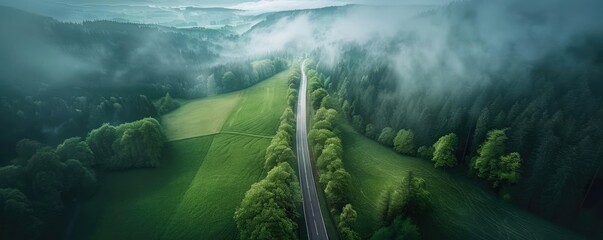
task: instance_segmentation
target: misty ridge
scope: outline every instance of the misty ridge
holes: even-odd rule
[[[386,63],[393,69],[403,89],[413,88],[422,81],[433,81],[434,95],[441,86],[440,81],[464,86],[492,82],[490,75],[508,68],[524,68],[526,72],[532,63],[581,39],[598,35],[603,27],[600,15],[601,3],[594,1],[580,1],[584,4],[573,4],[566,1],[549,1],[460,1],[435,9],[421,6],[381,7],[352,5],[314,10],[300,10],[263,14],[257,18],[264,20],[239,37],[233,31],[196,28],[189,31],[151,25],[127,24],[108,22],[85,22],[81,24],[63,24],[47,18],[35,17],[35,22],[22,14],[13,14],[12,10],[4,9],[2,30],[10,33],[3,38],[2,70],[3,82],[51,81],[55,83],[70,82],[75,78],[88,84],[101,81],[105,84],[116,84],[144,82],[207,80],[208,75],[200,76],[208,65],[261,57],[273,53],[306,53],[319,50],[322,64],[332,66],[340,60],[345,52],[353,46],[368,52],[365,66]],[[582,58],[569,61],[586,68]]]
[[[459,1],[435,9],[418,6],[404,7],[388,7],[350,6],[276,14],[243,35],[249,41],[245,53],[262,53],[278,51],[305,52],[317,50],[321,57],[320,63],[330,67],[342,59],[342,54],[352,46],[367,51],[366,67],[374,64],[387,63],[394,69],[404,88],[410,87],[423,79],[456,85],[474,84],[491,81],[490,75],[510,67],[525,68],[555,52],[563,51],[569,46],[587,38],[599,37],[603,30],[603,23],[599,11],[603,8],[603,4],[597,1],[580,1],[579,5],[568,1],[555,0],[551,1]],[[589,59],[567,59],[567,63],[574,63],[574,67],[590,68]],[[421,74],[435,74],[431,76],[421,76]]]
[[[307,75],[308,95],[316,119],[325,118],[310,138],[332,136],[340,146],[332,157],[337,167],[349,169],[346,137],[360,137],[408,157],[434,160],[435,145],[455,142],[448,154],[454,161],[446,171],[469,178],[487,187],[495,201],[511,203],[586,236],[602,236],[603,206],[603,98],[603,2],[595,0],[566,1],[562,0],[458,0],[442,6],[414,5],[388,6],[354,5],[251,14],[231,9],[164,8],[178,16],[187,15],[192,18],[170,21],[173,15],[163,15],[146,7],[131,7],[128,11],[140,13],[121,19],[118,6],[90,7],[82,18],[68,15],[59,20],[0,5],[0,106],[3,116],[0,120],[0,169],[19,175],[29,159],[64,161],[68,156],[54,157],[53,150],[95,143],[104,155],[97,164],[70,163],[75,170],[86,169],[85,176],[90,177],[89,196],[95,191],[94,171],[113,164],[116,168],[159,167],[163,144],[170,145],[162,132],[163,116],[193,101],[211,97],[226,97],[208,109],[233,108],[242,103],[262,105],[261,112],[272,110],[263,103],[253,103],[240,93],[224,94],[246,89],[275,76],[287,76],[287,105],[291,108],[283,113],[278,132],[287,131],[289,152],[293,159],[294,110],[302,74]],[[456,213],[434,211],[432,239],[443,235],[458,240],[474,235],[482,216],[497,212],[450,221]],[[511,173],[486,176],[476,163],[485,145],[497,135],[500,155],[492,158],[516,161]],[[394,229],[400,224],[410,224],[418,234],[426,223],[399,222],[389,215],[390,222],[376,226],[356,226],[364,239]],[[48,215],[38,209],[27,213],[47,223],[64,213],[61,205]],[[498,226],[507,208],[499,208],[500,216],[482,219],[485,226]],[[349,200],[343,182],[339,204],[331,213],[340,211]],[[541,231],[513,222],[524,228],[513,233],[517,238]],[[27,186],[20,194],[42,203],[36,190]],[[76,198],[57,195],[51,199],[60,205]],[[203,118],[220,114],[199,111],[189,118]],[[406,137],[410,145],[400,151],[398,135]],[[267,88],[257,92],[257,96],[278,96]],[[48,224],[42,225],[40,232],[60,233]],[[149,144],[158,149],[147,156],[144,148]],[[137,140],[148,133],[155,137],[144,143]],[[87,21],[85,16],[102,16]],[[407,180],[414,185],[410,172]],[[121,145],[122,136],[129,141]]]
[[[448,133],[458,134],[459,146],[455,153],[461,166],[469,166],[471,172],[483,142],[489,138],[491,129],[503,129],[507,140],[505,148],[522,156],[521,178],[514,184],[495,188],[501,197],[553,221],[590,233],[597,232],[596,227],[587,227],[588,218],[594,222],[603,220],[603,210],[600,179],[603,112],[603,40],[602,2],[582,1],[578,4],[570,1],[458,1],[437,9],[405,8],[379,8],[352,6],[282,14],[259,24],[244,36],[252,43],[246,52],[257,50],[307,52],[316,60],[316,69],[324,77],[322,83],[325,89],[341,98],[341,110],[357,131],[386,145],[392,143],[382,138],[388,131],[412,131],[418,155],[429,159],[429,146]]]

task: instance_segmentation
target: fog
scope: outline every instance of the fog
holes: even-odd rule
[[[353,45],[360,46],[372,55],[369,59],[379,62],[388,62],[396,71],[406,88],[412,88],[412,83],[417,81],[419,73],[427,74],[429,79],[442,83],[461,84],[489,81],[488,73],[496,72],[510,67],[529,69],[530,62],[543,58],[552,51],[561,50],[583,35],[603,32],[603,2],[590,0],[578,1],[547,0],[529,1],[510,0],[512,1],[461,1],[438,7],[422,6],[371,7],[363,6],[350,6],[340,8],[332,13],[327,11],[300,12],[281,17],[269,26],[253,30],[247,35],[248,39],[243,50],[238,50],[252,55],[278,51],[287,51],[300,54],[307,53],[315,49],[321,49],[320,64],[332,65],[340,59],[342,51],[346,46]]]
[[[171,75],[181,79],[205,79],[199,71],[205,67],[220,63],[265,57],[274,53],[288,53],[297,57],[318,51],[320,65],[332,66],[339,62],[347,49],[354,47],[364,50],[368,55],[365,65],[386,64],[395,71],[403,89],[412,90],[418,82],[424,80],[457,85],[491,82],[491,74],[507,68],[529,69],[531,62],[544,58],[549,53],[566,47],[578,38],[587,34],[600,33],[603,29],[603,2],[592,0],[573,1],[553,0],[526,1],[511,0],[507,1],[461,1],[443,5],[420,5],[378,6],[353,5],[320,9],[270,13],[250,17],[253,23],[263,21],[238,37],[233,38],[209,37],[201,39],[173,34],[168,30],[142,30],[117,43],[106,35],[84,33],[100,26],[83,26],[79,41],[47,33],[41,26],[17,20],[8,22],[11,16],[3,16],[2,30],[13,33],[2,38],[3,62],[0,72],[4,78],[3,82],[22,82],[23,75],[30,79],[39,78],[57,82],[75,79],[98,79],[108,82],[136,82],[148,80],[148,74],[169,80]],[[434,84],[434,88],[450,89],[446,84]],[[223,12],[231,18],[233,12]],[[516,71],[520,78],[523,71]],[[119,33],[112,37],[119,38]]]

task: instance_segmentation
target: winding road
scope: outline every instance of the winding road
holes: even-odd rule
[[[296,137],[298,166],[299,172],[299,179],[301,186],[305,224],[307,229],[308,239],[312,240],[317,239],[328,239],[327,233],[323,217],[321,212],[320,205],[313,173],[310,159],[307,135],[307,124],[306,120],[307,114],[306,110],[307,82],[307,78],[304,69],[305,59],[301,65],[301,72],[302,74],[298,99],[297,111]]]

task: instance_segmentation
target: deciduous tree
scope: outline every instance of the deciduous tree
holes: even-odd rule
[[[457,160],[455,156],[455,152],[457,147],[458,141],[456,134],[451,133],[441,137],[433,146],[434,149],[432,161],[433,161],[436,168],[444,166],[448,167],[452,167],[457,164]]]

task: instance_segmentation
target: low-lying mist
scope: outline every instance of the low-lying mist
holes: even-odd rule
[[[510,67],[519,68],[529,68],[531,62],[544,58],[551,52],[564,48],[578,39],[591,34],[603,33],[603,2],[588,0],[576,2],[559,0],[547,1],[457,1],[441,7],[409,6],[384,7],[352,6],[308,11],[298,11],[287,14],[275,14],[243,36],[247,39],[241,52],[249,54],[263,54],[268,52],[281,51],[303,54],[319,49],[320,64],[331,66],[339,61],[343,52],[353,45],[367,51],[366,65],[386,63],[395,70],[405,89],[412,88],[420,78],[438,81],[433,87],[447,89],[449,85],[485,83],[491,80],[488,75]]]

